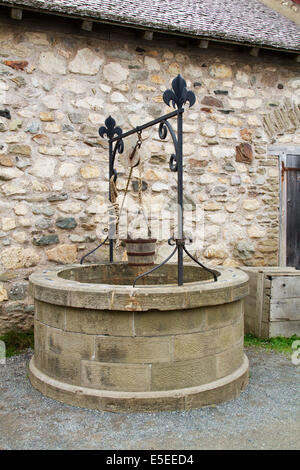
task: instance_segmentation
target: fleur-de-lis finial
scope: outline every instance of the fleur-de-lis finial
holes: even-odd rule
[[[119,127],[115,127],[116,123],[116,122],[110,115],[105,121],[105,126],[100,127],[99,130],[99,135],[103,138],[105,134],[111,141],[115,135],[120,136],[122,133],[122,129]]]
[[[163,97],[164,102],[170,107],[170,101],[175,109],[176,105],[178,109],[182,107],[188,100],[190,107],[195,103],[196,99],[195,95],[192,91],[188,91],[186,87],[186,81],[179,74],[172,82],[172,90],[168,89],[164,92]]]

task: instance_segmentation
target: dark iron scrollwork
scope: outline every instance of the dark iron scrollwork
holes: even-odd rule
[[[99,134],[102,138],[106,135],[110,141],[112,139],[116,136],[121,136],[122,134],[122,130],[120,127],[116,126],[116,122],[110,115],[105,121],[105,126],[100,127],[99,130]],[[115,144],[112,150],[111,158],[112,172],[113,176],[114,174],[114,181],[118,180],[117,179],[117,172],[114,168],[115,157],[117,152],[121,154],[124,150],[124,143],[122,139],[119,139]]]
[[[159,126],[159,136],[161,139],[165,139],[167,137],[168,129],[170,133],[172,138],[175,150],[175,153],[172,154],[169,161],[169,166],[171,171],[176,172],[177,170],[177,160],[178,142],[174,131],[171,125],[168,121],[162,121]]]
[[[123,139],[133,134],[137,133],[140,140],[140,134],[142,130],[155,125],[159,123],[159,137],[165,140],[169,132],[173,141],[175,152],[171,155],[169,163],[170,169],[178,172],[178,196],[179,204],[183,209],[182,200],[182,117],[184,111],[183,106],[188,101],[191,108],[196,100],[195,95],[192,91],[188,91],[186,87],[186,82],[179,74],[172,82],[172,88],[165,91],[163,95],[164,102],[169,106],[172,104],[175,110],[167,114],[135,128],[123,134],[122,129],[116,126],[116,122],[110,115],[105,121],[105,126],[99,127],[99,134],[102,138],[106,135],[109,141],[109,174],[111,179],[112,175],[116,181],[117,173],[114,167],[116,153],[123,153],[124,149],[124,144]],[[196,263],[209,272],[213,277],[215,282],[217,279],[217,273],[213,270],[205,266],[192,255],[189,252],[186,247],[187,240],[192,243],[190,238],[184,236],[183,227],[183,213],[181,210],[181,221],[178,230],[178,238],[172,237],[168,240],[168,244],[172,247],[172,251],[166,259],[146,272],[139,275],[133,282],[133,287],[136,286],[137,281],[158,269],[165,264],[178,252],[178,286],[183,285],[183,252]],[[110,252],[110,262],[113,262],[113,238],[108,234],[106,238],[95,248],[86,255],[81,258],[80,263],[82,264],[88,255],[94,252],[107,242],[109,242]],[[169,121],[168,120],[177,116],[177,137]]]
[[[116,122],[110,115],[105,121],[105,126],[100,127],[99,130],[99,135],[103,138],[105,134],[111,141],[115,135],[119,136],[122,135],[122,130],[120,127],[116,127]]]
[[[186,87],[186,81],[179,74],[172,82],[172,89],[168,89],[164,92],[163,97],[164,102],[169,106],[171,101],[173,107],[181,108],[188,100],[189,103],[189,107],[193,106],[196,100],[195,94],[191,91],[188,91]]]
[[[112,172],[114,176],[114,180],[116,183],[117,177],[117,172],[114,167],[115,157],[117,152],[121,154],[124,150],[124,144],[123,140],[118,140],[115,145],[112,152]]]
[[[171,236],[168,240],[168,244],[171,246],[174,246],[176,243],[176,241],[173,235],[172,238]]]
[[[83,256],[82,257],[80,260],[80,264],[83,264],[84,260],[90,255],[96,251],[106,243],[108,239],[108,235],[97,247],[93,249]]]

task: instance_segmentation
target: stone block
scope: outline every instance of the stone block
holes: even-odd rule
[[[253,211],[257,210],[260,206],[260,204],[258,200],[256,199],[245,199],[243,202],[243,208],[248,211]]]
[[[216,355],[217,378],[221,378],[226,376],[232,373],[238,369],[242,364],[244,355],[243,350],[243,337],[242,340],[233,347],[222,352]]]
[[[171,362],[172,352],[172,337],[120,337],[102,336],[100,337],[96,337],[96,360],[103,362],[130,363],[144,363],[167,362]]]
[[[9,155],[0,155],[0,165],[6,167],[13,167],[14,165],[14,163],[12,159]]]
[[[47,328],[44,324],[40,323],[35,317],[34,324],[34,342],[35,358],[36,366],[40,369],[42,370],[42,367],[44,359],[44,349],[47,342]]]
[[[206,309],[202,308],[190,309],[188,312],[184,310],[179,310],[171,312],[165,311],[151,311],[134,313],[135,329],[136,336],[156,336],[189,333],[198,331],[202,331],[206,329]]]
[[[248,383],[248,369],[243,374],[233,381],[225,384],[221,384],[215,388],[210,389],[199,393],[193,394],[188,395],[185,400],[185,409],[199,408],[203,406],[208,406],[212,404],[217,404],[222,403],[235,398],[239,395],[241,391],[245,389]]]
[[[59,239],[57,235],[55,234],[49,234],[51,235],[34,236],[32,240],[32,243],[37,246],[46,246],[59,243]]]
[[[231,67],[226,65],[227,64],[221,64],[217,63],[209,67],[209,73],[211,77],[219,79],[230,78],[232,77],[232,71]]]
[[[122,81],[126,80],[127,77],[129,73],[126,69],[119,64],[117,63],[112,63],[112,62],[104,66],[103,70],[103,74],[106,80],[115,84],[121,83]]]
[[[39,63],[39,67],[42,72],[49,74],[56,74],[65,75],[67,70],[66,69],[66,64],[65,59],[54,55],[53,52],[42,52],[40,56]]]
[[[20,155],[29,156],[31,155],[31,147],[28,145],[20,144],[16,144],[9,147],[9,153],[12,153]]]
[[[35,225],[37,228],[45,230],[46,229],[50,228],[52,224],[52,221],[43,217],[37,219]]]
[[[63,201],[68,199],[68,194],[64,192],[56,194],[53,194],[46,199],[50,202],[52,202]]]
[[[72,229],[76,227],[77,225],[75,218],[71,217],[67,218],[63,217],[58,217],[56,220],[56,226],[62,229]]]
[[[35,205],[33,206],[32,207],[32,213],[36,215],[43,215],[47,217],[51,217],[54,213],[55,212],[53,208],[49,205]]]
[[[218,329],[223,327],[234,322],[238,321],[243,313],[243,301],[239,300],[238,301],[223,305],[213,306],[206,307],[206,318],[207,324],[205,329]]]
[[[216,341],[216,350],[224,350],[230,348],[243,340],[244,327],[242,315],[238,321],[226,327],[219,329],[216,333],[217,336]]]
[[[236,246],[236,256],[242,260],[251,259],[255,251],[255,247],[254,246],[251,242],[243,241],[244,242],[239,242]]]
[[[27,284],[15,284],[10,288],[9,293],[9,299],[12,300],[24,300],[27,294]]]
[[[36,300],[35,303],[35,307],[36,319],[40,322],[46,325],[56,328],[60,329],[64,329],[65,323],[65,312],[66,308],[63,306],[59,306],[52,304],[50,304]]]
[[[194,387],[214,381],[217,377],[216,368],[216,360],[215,356],[207,356],[202,358],[193,360],[179,361],[167,364],[161,363],[153,364],[151,368],[152,379],[151,386],[151,391],[168,390],[172,390],[190,387]]]
[[[7,300],[8,300],[7,290],[4,288],[3,283],[0,283],[0,302]]]
[[[212,107],[217,107],[224,108],[223,103],[221,100],[217,99],[212,96],[205,96],[201,102],[204,105],[209,107],[214,106]]]
[[[178,335],[174,337],[174,360],[176,361],[180,360],[200,358],[205,356],[214,354],[218,352],[231,347],[239,341],[240,341],[243,334],[243,322],[241,317],[239,321],[223,328],[210,330],[193,334],[183,335]]]
[[[78,51],[74,59],[70,62],[69,66],[69,70],[73,73],[87,75],[94,75],[98,73],[99,69],[103,62],[103,59],[96,54],[90,49],[85,48],[78,50]]]
[[[174,360],[176,361],[199,358],[206,356],[214,352],[217,345],[218,330],[212,330],[210,331],[205,331],[197,333],[182,335],[176,335],[174,338]]]
[[[58,263],[65,264],[70,264],[76,262],[77,258],[77,246],[68,244],[62,244],[46,252],[47,256],[50,261],[54,261]]]
[[[250,144],[246,143],[242,143],[236,147],[236,161],[242,163],[251,164],[253,160],[253,152],[252,147]]]
[[[59,204],[58,208],[61,212],[74,214],[79,213],[82,209],[81,205],[80,203],[72,202],[66,202]]]
[[[97,178],[100,176],[100,171],[98,167],[91,165],[86,165],[80,169],[81,176],[86,179]]]
[[[66,307],[66,330],[74,332],[84,332],[87,334],[104,335],[129,336],[133,335],[133,312],[123,312],[95,310],[80,308],[70,308]]]
[[[29,283],[29,293],[36,299],[44,302],[49,303],[53,301],[54,297],[57,305],[67,305],[68,297],[68,292],[65,291],[60,289],[51,289],[51,291],[49,291],[41,286],[35,285],[31,283]]]
[[[2,221],[2,230],[4,231],[8,231],[13,229],[17,227],[16,226],[15,219],[10,217],[3,217],[1,223]]]
[[[85,334],[68,332],[59,329],[48,327],[46,352],[51,351],[57,354],[60,354],[79,355],[81,359],[91,359],[94,353],[94,336]]]
[[[23,249],[20,247],[11,247],[3,250],[0,256],[1,261],[3,265],[6,269],[11,269],[26,268],[37,265],[39,261],[39,256],[34,250],[29,248],[27,249]]]
[[[41,355],[41,370],[51,377],[58,379],[68,384],[73,384],[80,385],[80,355],[74,352],[70,353],[65,352],[61,354],[50,351],[44,351]]]
[[[83,361],[81,363],[81,384],[87,387],[106,390],[125,391],[150,391],[151,371],[151,367],[147,364],[114,364],[89,361]]]

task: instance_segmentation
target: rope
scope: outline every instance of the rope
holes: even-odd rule
[[[110,197],[111,201],[108,207],[109,212],[110,216],[109,224],[115,223],[116,232],[117,236],[118,236],[118,229],[120,216],[119,209],[119,205],[117,201],[118,193],[114,179],[114,175],[113,174],[110,180]]]
[[[119,233],[119,229],[118,231],[119,226],[119,222],[123,209],[127,193],[128,193],[129,185],[131,180],[133,169],[131,166],[125,190],[123,197],[122,204],[121,203],[121,208],[119,211],[119,205],[117,210],[118,212],[118,219],[116,225],[116,247],[119,247],[121,242],[120,243]]]
[[[123,208],[126,196],[128,192],[129,186],[131,180],[133,169],[133,167],[131,167],[130,170],[126,186],[122,202],[120,211],[120,215],[121,215]]]
[[[142,206],[142,161],[140,160],[139,166],[139,170],[138,187],[138,198],[140,206]]]
[[[130,165],[130,170],[121,206],[119,209],[119,205],[117,201],[118,193],[114,178],[114,174],[110,179],[110,196],[111,202],[108,207],[110,214],[110,224],[113,223],[115,224],[116,232],[116,247],[120,246],[119,229],[119,223],[122,213],[125,201],[128,191],[130,182],[132,178],[133,168],[138,165],[139,166],[138,189],[138,199],[140,207],[148,228],[148,236],[151,236],[151,233],[148,222],[143,209],[142,196],[142,162],[139,158],[138,163],[134,163],[133,159],[137,150],[142,146],[141,130],[138,133],[138,139],[136,144],[129,158],[129,165],[131,160],[133,165]],[[113,211],[114,215],[111,214]]]
[[[138,199],[140,207],[139,213],[143,213],[142,214],[146,223],[147,228],[148,232],[148,237],[151,237],[151,230],[150,230],[148,218],[146,216],[144,209],[142,198],[142,184],[143,182],[142,177],[143,163],[141,159],[140,158],[139,168],[138,187]]]

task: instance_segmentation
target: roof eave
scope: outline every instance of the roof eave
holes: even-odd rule
[[[214,42],[249,47],[255,47],[263,49],[289,53],[294,54],[300,54],[300,49],[293,49],[252,41],[244,41],[228,38],[221,38],[214,36],[207,36],[204,34],[197,34],[190,32],[180,30],[176,30],[176,28],[171,27],[167,30],[164,26],[160,27],[154,24],[144,25],[138,25],[129,21],[125,23],[118,19],[99,18],[92,16],[79,15],[54,11],[53,10],[49,11],[44,9],[38,8],[25,7],[17,3],[13,6],[16,8],[20,8],[27,11],[49,15],[75,19],[83,21],[84,20],[91,21],[97,23],[108,24],[120,27],[133,29],[143,31],[152,31],[158,33],[199,40],[203,39]],[[2,2],[0,5],[12,8],[12,4],[7,2]]]

